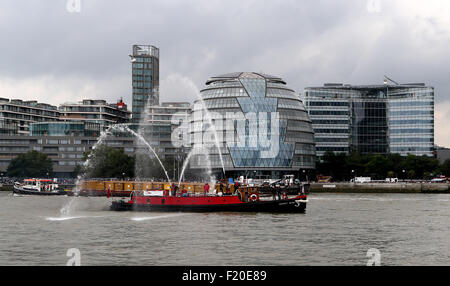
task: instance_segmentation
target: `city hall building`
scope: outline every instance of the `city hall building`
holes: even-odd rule
[[[209,166],[217,175],[222,175],[224,169],[227,177],[247,176],[257,178],[278,178],[284,174],[295,174],[315,168],[314,136],[310,119],[300,98],[293,90],[286,86],[286,82],[281,78],[260,73],[246,72],[238,72],[212,77],[206,83],[206,87],[200,93],[201,99],[194,102],[191,117],[191,138],[192,148],[199,151],[191,156],[191,169],[203,169]],[[229,116],[236,116],[232,120]]]
[[[397,153],[403,156],[410,154],[419,155],[433,156],[434,152],[434,88],[421,83],[415,84],[402,84],[388,85],[386,81],[384,85],[360,85],[326,84],[322,87],[309,87],[304,90],[305,104],[314,129],[317,155],[321,157],[328,151],[347,154],[354,151],[364,154],[382,154]]]

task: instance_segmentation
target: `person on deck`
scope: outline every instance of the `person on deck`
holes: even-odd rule
[[[204,192],[205,196],[208,192],[209,194],[209,191],[210,187],[208,183],[205,183],[204,188],[203,186]]]
[[[175,184],[173,183],[172,182],[170,189],[171,196],[175,196],[176,194]]]

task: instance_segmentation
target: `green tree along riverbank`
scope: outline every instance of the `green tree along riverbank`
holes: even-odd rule
[[[74,174],[84,174],[84,178],[122,178],[120,179],[140,177],[141,178],[151,178],[167,180],[164,170],[161,165],[163,165],[171,179],[174,177],[178,178],[185,158],[182,156],[166,156],[160,159],[162,164],[153,156],[146,154],[139,154],[132,156],[125,154],[123,150],[104,145],[100,145],[94,150],[90,152],[86,152],[82,161],[91,160],[87,166],[77,166]],[[188,179],[195,176],[188,167],[183,177]],[[136,156],[143,156],[148,157],[144,160],[136,160]]]
[[[44,178],[53,176],[53,163],[51,159],[44,153],[43,153],[34,150],[18,156],[12,160],[7,167],[6,176],[11,177],[17,177],[21,178],[32,177],[39,177]]]
[[[333,181],[347,181],[354,177],[365,176],[378,180],[382,180],[386,178],[393,177],[401,179],[429,179],[442,174],[450,178],[450,159],[441,164],[437,159],[426,156],[417,156],[413,155],[403,156],[396,154],[381,155],[377,154],[369,155],[362,155],[358,153],[352,153],[348,155],[341,153],[326,152],[321,161],[316,163],[316,174],[332,176]]]
[[[79,164],[75,169],[75,174],[83,174],[85,178],[117,178],[134,177],[134,171],[135,157],[127,155],[122,149],[119,149],[105,145],[100,145],[93,150],[84,153],[83,161],[90,160],[89,164],[81,166]]]

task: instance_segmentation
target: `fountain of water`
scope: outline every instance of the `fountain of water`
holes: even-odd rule
[[[212,131],[214,136],[215,146],[218,151],[223,173],[225,176],[225,168],[221,151],[220,144],[215,126],[212,121],[211,115],[205,104],[203,99],[200,94],[197,88],[195,93],[202,105],[202,111],[205,112],[206,116],[203,116],[208,122]],[[191,157],[194,153],[198,152],[198,148],[204,148],[194,144],[194,147],[190,151],[187,156],[183,165],[182,170],[180,174],[178,185],[179,186],[184,176],[185,171],[189,163]],[[208,160],[208,175],[212,183],[215,179],[212,175],[210,160],[209,156],[207,156]],[[199,142],[194,142],[197,143]]]
[[[164,166],[159,157],[152,146],[148,143],[142,135],[137,133],[131,129],[127,126],[122,124],[117,124],[119,125],[113,125],[109,128],[113,130],[115,129],[118,130],[122,132],[128,132],[130,133],[137,138],[148,147],[156,158],[161,166],[167,178],[169,183],[171,182],[170,178],[167,171]]]
[[[111,125],[106,131],[101,132],[101,134],[98,139],[96,143],[91,150],[94,150],[101,145],[108,135],[111,135],[111,131],[116,130],[123,132],[128,132],[140,140],[152,151],[154,156],[156,157],[164,172],[167,178],[169,183],[171,182],[167,172],[164,166],[155,151],[142,135],[138,134],[127,126],[122,124]],[[80,189],[79,187],[81,182],[83,181],[87,174],[78,175],[75,185],[74,193],[75,197],[74,197],[61,208],[60,212],[62,216],[66,216],[70,214],[73,210],[75,201],[78,196]],[[90,164],[94,153],[92,151],[88,156],[87,160],[83,164],[83,168],[86,169]]]
[[[72,211],[73,207],[75,201],[78,196],[80,190],[79,187],[80,184],[84,178],[86,174],[82,174],[84,175],[78,175],[75,184],[74,194],[75,196],[68,201],[60,210],[60,212],[61,216],[65,216],[69,215]],[[102,131],[96,142],[92,148],[93,152],[99,145],[100,146],[106,138],[108,134],[108,131]],[[93,153],[92,151],[88,156],[87,160],[83,163],[83,167],[85,170],[87,166],[89,166],[92,159]]]

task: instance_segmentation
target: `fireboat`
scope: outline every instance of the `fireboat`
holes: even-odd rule
[[[208,183],[204,184],[204,193],[190,193],[185,189],[180,190],[173,183],[170,190],[150,190],[140,191],[136,190],[132,191],[129,199],[120,199],[112,202],[110,209],[114,211],[164,211],[187,212],[265,212],[288,213],[304,213],[308,202],[307,195],[309,191],[309,184],[297,182],[293,180],[293,176],[287,178],[286,178],[271,183],[267,183],[256,186],[255,185],[221,182],[220,183],[214,193],[210,193]]]

